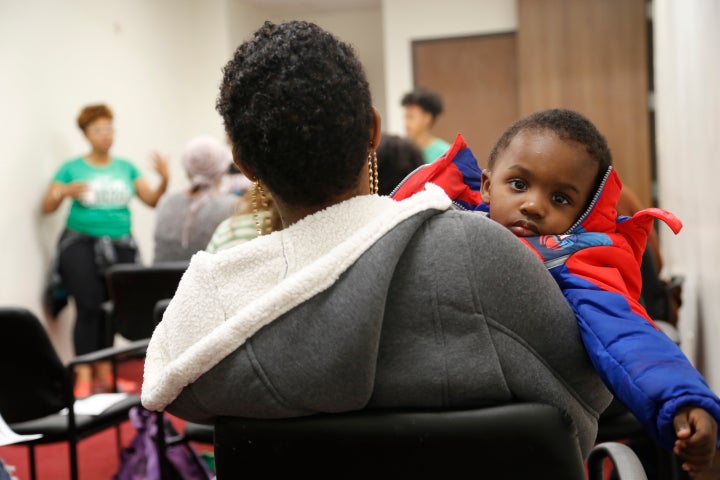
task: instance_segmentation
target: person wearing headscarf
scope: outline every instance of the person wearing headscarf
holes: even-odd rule
[[[158,204],[154,236],[154,263],[184,261],[189,261],[193,254],[205,248],[217,226],[224,220],[232,215],[237,196],[222,189],[222,180],[232,162],[232,154],[230,148],[222,142],[210,136],[199,136],[189,141],[181,154],[181,162],[189,181],[189,187],[185,190],[164,195]]]

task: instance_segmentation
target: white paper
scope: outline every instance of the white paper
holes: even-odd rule
[[[75,401],[74,408],[75,415],[98,415],[116,403],[126,398],[129,394],[125,393],[104,393],[102,394],[95,394]],[[64,414],[68,413],[67,409],[64,409],[59,413]]]
[[[43,436],[41,434],[23,435],[18,434],[11,430],[1,415],[0,416],[0,446],[5,446],[13,444],[37,439]]]

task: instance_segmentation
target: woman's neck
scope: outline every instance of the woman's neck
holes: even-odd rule
[[[109,152],[99,152],[94,150],[84,157],[90,164],[101,166],[106,165],[110,163],[111,159]]]
[[[359,195],[366,195],[369,193],[368,188],[356,187],[322,204],[313,206],[300,206],[287,204],[277,197],[273,197],[282,221],[284,229],[307,216],[311,215],[324,209]]]

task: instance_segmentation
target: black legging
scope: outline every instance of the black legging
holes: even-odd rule
[[[74,241],[62,250],[59,257],[59,271],[68,293],[74,299],[76,311],[76,318],[73,335],[75,354],[80,355],[111,346],[109,342],[113,336],[106,330],[110,323],[106,321],[101,305],[109,299],[105,279],[97,269],[95,257],[95,240],[91,237],[85,237]],[[134,263],[136,255],[136,250],[130,247],[116,246],[117,263]]]

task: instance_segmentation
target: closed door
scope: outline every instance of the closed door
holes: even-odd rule
[[[652,205],[652,160],[650,116],[648,104],[648,93],[651,75],[649,65],[651,54],[648,42],[648,21],[646,17],[646,0],[518,0],[518,35],[519,109],[521,116],[546,108],[564,107],[579,111],[588,117],[606,137],[618,172],[624,184],[628,185],[646,206]]]
[[[518,95],[515,33],[500,34],[413,42],[414,78],[415,86],[432,88],[443,96],[444,111],[437,120],[433,130],[436,135],[452,143],[457,133],[461,133],[477,158],[480,166],[484,167],[490,150],[505,128],[518,117]]]

